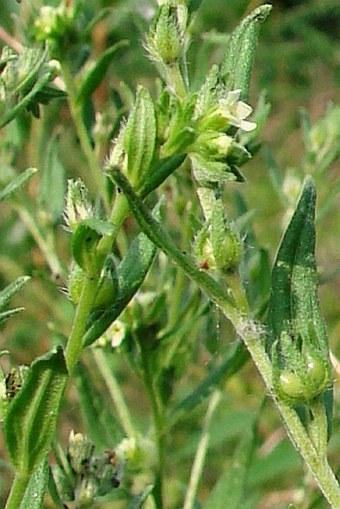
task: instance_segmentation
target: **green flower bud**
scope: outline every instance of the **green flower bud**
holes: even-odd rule
[[[172,64],[177,62],[183,50],[184,36],[184,32],[187,20],[187,11],[185,5],[179,5],[171,1],[166,1],[160,6],[147,38],[147,47],[151,55],[156,61],[160,61],[167,65]]]
[[[55,48],[62,47],[74,32],[75,22],[77,15],[77,11],[76,7],[60,4],[58,7],[44,6],[40,9],[40,14],[35,21],[33,29],[34,34],[37,40],[43,42],[48,41],[51,49],[54,50]]]
[[[302,353],[298,351],[296,347],[289,352],[287,345],[284,345],[285,353],[289,356],[286,360],[286,367],[283,369],[278,369],[277,365],[278,359],[277,354],[273,354],[274,372],[274,387],[277,395],[285,401],[293,405],[307,403],[323,393],[330,385],[332,380],[332,374],[330,364],[327,359],[322,358],[321,353],[309,352]],[[283,344],[289,340],[283,339]]]
[[[93,208],[89,198],[89,194],[85,185],[81,179],[74,180],[70,179],[68,182],[68,187],[66,197],[66,203],[64,216],[67,227],[73,232],[77,229],[78,224],[82,221],[93,217]]]
[[[238,235],[234,232],[230,225],[224,231],[223,237],[221,243],[213,241],[213,250],[217,268],[222,272],[228,272],[234,270],[239,264],[241,258],[242,250],[242,245]]]
[[[214,256],[213,249],[210,237],[210,233],[209,229],[206,225],[198,234],[195,240],[194,246],[194,250],[195,258],[200,269],[203,270],[215,271],[217,267],[216,266],[216,261]]]
[[[67,455],[71,466],[75,473],[82,474],[86,468],[94,451],[94,445],[83,434],[79,433],[75,434],[72,430],[69,437],[68,451]]]
[[[97,479],[93,476],[87,476],[82,479],[80,483],[77,487],[75,493],[75,498],[77,502],[77,507],[85,507],[92,503],[97,493],[98,489],[98,483]]]

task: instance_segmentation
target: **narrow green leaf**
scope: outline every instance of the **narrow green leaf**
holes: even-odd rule
[[[54,224],[62,217],[64,209],[64,203],[66,188],[65,170],[59,155],[59,145],[57,137],[52,137],[48,144],[44,166],[44,170],[40,179],[39,196],[39,201],[42,207],[50,217]]]
[[[43,507],[44,496],[46,491],[49,479],[49,471],[48,458],[46,457],[37,468],[31,478],[21,503],[19,509],[42,509]]]
[[[254,450],[254,430],[252,426],[243,436],[233,456],[231,465],[228,468],[222,475],[211,493],[207,501],[203,506],[203,509],[232,509],[239,509],[243,508],[242,501],[245,495],[245,489],[250,465]]]
[[[139,195],[144,198],[154,190],[159,187],[161,183],[175,171],[184,161],[186,157],[186,154],[177,154],[161,160],[157,162],[157,164],[152,166],[147,174],[139,191]]]
[[[269,308],[269,322],[272,333],[272,342],[281,337],[282,331],[290,331],[293,322],[307,325],[307,317],[313,317],[316,326],[324,337],[325,330],[318,302],[317,289],[317,277],[315,257],[315,231],[314,222],[316,195],[315,185],[311,179],[306,179],[301,195],[294,214],[282,240],[274,265],[272,273],[272,290]],[[310,332],[306,329],[299,332]]]
[[[13,193],[20,188],[37,172],[37,168],[29,168],[24,171],[24,172],[13,179],[0,193],[0,202],[7,198]]]
[[[90,99],[90,98],[103,79],[108,68],[112,61],[114,54],[120,49],[128,45],[128,41],[123,40],[115,44],[102,53],[99,58],[95,63],[93,67],[84,78],[80,89],[78,94],[77,101],[79,104],[83,104]]]
[[[88,346],[101,336],[111,324],[120,314],[140,287],[144,280],[148,272],[154,258],[156,251],[154,244],[144,234],[140,234],[132,242],[125,257],[117,268],[119,287],[118,295],[112,307],[107,309],[99,315],[91,325],[84,337],[83,341],[83,345]]]
[[[6,445],[12,461],[17,471],[22,475],[30,475],[47,454],[54,433],[60,405],[68,375],[62,349],[58,347],[57,351],[50,352],[34,361],[22,388],[14,398],[9,407],[4,424],[4,432]]]
[[[231,36],[224,59],[221,70],[222,74],[225,78],[227,87],[230,90],[241,89],[242,93],[242,99],[246,100],[248,95],[252,66],[259,33],[261,23],[265,21],[272,7],[270,4],[263,4],[254,10],[250,15],[246,17],[234,31]]]
[[[5,289],[0,292],[0,310],[4,309],[4,307],[8,304],[10,300],[22,287],[30,278],[29,276],[22,276],[18,278],[15,281],[8,285]]]

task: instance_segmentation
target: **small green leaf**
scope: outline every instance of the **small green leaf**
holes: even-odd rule
[[[228,44],[221,71],[223,76],[225,76],[226,85],[229,90],[241,89],[242,93],[242,99],[246,100],[248,96],[252,64],[256,47],[261,23],[265,21],[272,7],[270,4],[263,4],[254,10],[250,15],[246,17],[234,31]]]
[[[54,434],[61,401],[68,375],[62,349],[58,347],[57,351],[50,352],[34,361],[23,386],[10,404],[4,424],[4,432],[7,449],[14,465],[19,474],[23,476],[30,475],[41,462],[48,452],[52,438]]]
[[[84,337],[83,342],[83,346],[88,346],[101,336],[110,325],[120,314],[140,287],[144,280],[148,272],[154,258],[156,251],[154,244],[144,234],[140,234],[132,242],[125,257],[117,268],[118,284],[119,291],[116,299],[113,305],[100,314],[91,325]]]
[[[46,491],[49,479],[49,472],[48,457],[46,457],[37,468],[32,476],[30,480],[23,499],[20,505],[20,509],[42,509],[43,507],[44,496]]]
[[[18,189],[22,187],[37,171],[37,169],[35,168],[29,168],[24,171],[24,172],[13,179],[0,193],[0,202],[7,198]]]
[[[77,100],[79,104],[83,104],[90,99],[90,98],[103,79],[115,53],[120,49],[128,45],[128,41],[123,40],[115,44],[102,53],[99,58],[95,63],[93,67],[87,74],[84,78],[82,82],[81,87],[78,94]]]
[[[30,278],[29,276],[22,276],[18,278],[15,281],[8,285],[5,289],[0,292],[0,310],[4,309],[4,307],[8,304],[10,300],[22,287]]]

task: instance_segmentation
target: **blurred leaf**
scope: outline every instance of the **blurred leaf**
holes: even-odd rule
[[[171,413],[171,418],[176,420],[181,415],[185,415],[190,412],[205,400],[217,386],[226,382],[226,380],[241,369],[248,358],[248,354],[242,342],[237,344],[232,354],[227,357],[220,366],[214,367],[205,380],[203,380],[193,392],[175,406]]]
[[[207,501],[203,506],[203,509],[224,509],[228,506],[228,509],[239,509],[243,508],[242,500],[245,496],[245,490],[248,478],[248,474],[250,465],[254,451],[255,439],[254,428],[252,427],[243,435],[233,455],[231,464],[218,481],[209,497]]]
[[[91,98],[92,95],[103,79],[108,68],[112,61],[114,54],[120,49],[128,45],[128,41],[123,40],[115,44],[102,53],[99,58],[95,63],[93,67],[87,74],[83,79],[77,98],[77,102],[82,105]]]
[[[64,209],[64,200],[66,189],[65,169],[60,159],[58,138],[52,137],[48,145],[44,167],[40,181],[39,194],[39,199],[40,205],[50,217],[53,223],[57,223],[62,216]]]
[[[280,169],[276,162],[274,157],[270,150],[266,147],[264,147],[264,155],[267,163],[269,174],[273,187],[282,203],[285,207],[289,204],[286,196],[283,191],[283,177]]]
[[[10,403],[7,415],[4,421],[4,432],[7,449],[14,465],[20,475],[30,475],[41,462],[48,451],[54,433],[62,396],[64,391],[68,375],[62,349],[58,348],[57,352],[49,352],[43,356],[36,359],[32,364],[23,386]]]
[[[232,34],[227,49],[222,66],[222,75],[225,76],[226,85],[229,90],[241,89],[242,93],[242,99],[245,100],[248,98],[251,70],[260,28],[260,24],[264,22],[272,8],[271,4],[263,4],[254,10],[250,15],[245,18]]]
[[[35,168],[28,168],[22,173],[13,179],[0,193],[0,202],[7,198],[18,189],[22,187],[37,171],[37,169]]]
[[[253,489],[254,486],[260,486],[268,483],[272,483],[275,485],[278,480],[289,472],[290,475],[295,482],[298,475],[302,469],[302,462],[297,452],[292,444],[286,439],[281,441],[268,453],[259,455],[253,462],[251,466],[248,478],[248,482],[249,488]]]
[[[107,399],[101,394],[101,390],[97,388],[93,378],[93,374],[89,372],[83,364],[79,363],[77,367],[76,375],[78,384],[78,391],[81,408],[88,435],[98,449],[102,450],[110,448],[122,438],[119,425],[112,412],[107,404]]]
[[[32,476],[30,480],[23,499],[21,502],[19,509],[42,509],[43,507],[44,498],[48,483],[49,479],[49,471],[48,458],[46,457],[37,468]]]

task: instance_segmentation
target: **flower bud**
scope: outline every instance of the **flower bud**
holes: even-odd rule
[[[159,8],[158,12],[148,35],[147,42],[147,47],[151,55],[156,61],[160,61],[167,65],[177,62],[183,49],[183,44],[184,30],[186,26],[187,18],[187,11],[185,5],[177,5],[173,2],[167,0]]]
[[[72,430],[69,437],[68,452],[68,458],[71,466],[75,473],[80,474],[84,473],[84,469],[88,465],[91,457],[94,451],[94,445],[83,434],[79,433],[75,434]]]
[[[273,365],[273,381],[275,390],[278,396],[288,403],[295,405],[298,404],[307,403],[323,393],[330,386],[332,379],[331,365],[328,358],[324,356],[324,353],[317,349],[313,350],[310,344],[306,347],[306,339],[302,344],[299,338],[293,340],[287,333],[283,332],[280,339],[280,344],[281,354],[278,350],[278,341],[274,344],[272,353]]]
[[[89,194],[85,185],[81,179],[73,180],[68,180],[68,185],[66,197],[66,203],[64,215],[66,225],[73,233],[77,228],[78,224],[82,221],[93,217],[93,208],[89,198]]]

